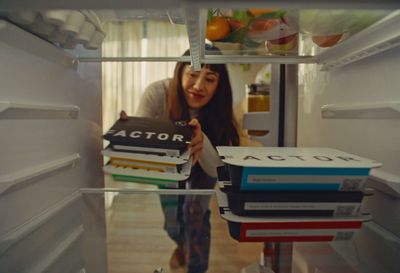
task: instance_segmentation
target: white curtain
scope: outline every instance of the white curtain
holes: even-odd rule
[[[140,86],[137,80],[137,76],[140,71],[140,63],[126,62],[102,62],[102,83],[103,105],[103,131],[107,131],[117,118],[120,111],[124,110],[131,114],[135,105],[139,99],[139,95],[137,90]],[[112,22],[104,24],[104,29],[107,34],[106,38],[102,46],[102,57],[128,57],[140,56],[141,52],[141,46],[142,30],[140,22],[125,22],[117,23]]]
[[[146,22],[145,25],[142,21],[110,22],[104,24],[104,28],[107,34],[106,38],[102,46],[102,57],[174,57],[181,56],[189,46],[187,38],[186,28],[182,25],[173,25],[169,23],[161,22]],[[128,115],[134,115],[140,100],[140,96],[148,85],[157,80],[172,77],[175,64],[174,62],[103,62],[102,69],[103,109],[103,132],[107,131],[117,119],[120,111],[125,110]]]
[[[152,22],[147,22],[147,56],[152,57],[174,57],[181,56],[189,47],[186,29],[183,25],[171,25],[170,23]],[[147,84],[165,78],[173,76],[173,72],[176,62],[148,62],[144,63],[146,72],[144,78],[145,78],[144,82]]]

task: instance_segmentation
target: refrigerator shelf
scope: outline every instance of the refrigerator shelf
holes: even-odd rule
[[[115,0],[111,2],[107,1],[87,1],[83,2],[79,0],[71,0],[67,2],[63,0],[43,1],[36,2],[8,0],[3,0],[0,5],[0,8],[6,7],[13,10],[21,8],[23,2],[25,9],[39,9],[60,8],[73,9],[77,7],[86,8],[108,9],[112,8],[117,9],[168,9],[179,8],[183,6],[194,7],[203,7],[210,6],[213,1],[207,0],[192,1],[182,0],[145,1],[147,2],[134,0],[136,1]],[[301,1],[297,0],[279,1],[252,0],[250,1],[221,1],[217,2],[219,7],[224,8],[244,8],[248,7],[269,8],[272,6],[280,6],[288,8],[328,8],[332,9],[345,8],[353,8],[357,7],[362,8],[376,9],[383,8],[394,8],[399,7],[398,1],[389,0],[377,1],[365,0],[353,2],[344,0],[324,2],[318,1]]]
[[[400,45],[400,11],[398,10],[392,12],[384,18],[356,34],[354,36],[317,56],[317,63],[322,64],[322,70],[336,69],[345,65],[365,58],[390,49]]]
[[[68,251],[76,251],[77,246],[79,250],[81,246],[84,235],[84,228],[82,224],[73,230],[68,234],[63,239],[55,248],[49,251],[49,255],[42,260],[38,262],[34,268],[31,268],[31,272],[37,273],[42,272],[51,271],[52,266]]]
[[[400,41],[400,36],[398,32],[400,20],[400,11],[390,12],[382,10],[363,15],[363,11],[356,10],[361,22],[351,21],[350,12],[344,14],[342,20],[343,25],[340,31],[344,33],[337,44],[326,46],[313,45],[312,35],[309,31],[316,27],[303,19],[309,26],[298,25],[299,45],[298,49],[289,50],[284,52],[271,52],[262,42],[258,41],[259,46],[255,48],[249,47],[244,43],[238,42],[215,41],[211,42],[221,49],[222,55],[209,55],[213,53],[204,49],[205,26],[207,21],[207,10],[188,7],[180,12],[184,16],[190,49],[190,59],[194,68],[198,69],[201,63],[278,63],[289,64],[312,63],[321,64],[324,70],[335,68],[364,58],[399,45]],[[155,56],[103,56],[99,58],[87,57],[84,52],[78,57],[81,62],[120,62],[167,61],[186,60],[178,56],[159,57]],[[293,12],[292,19],[296,20],[296,12],[306,14],[301,18],[306,18],[310,10],[298,9]],[[333,21],[337,17],[332,16],[329,20]],[[378,18],[384,18],[377,22]]]
[[[81,205],[82,195],[78,190],[56,204],[39,215],[37,215],[25,223],[8,232],[0,237],[0,255],[16,243],[22,240],[44,225],[49,222],[54,218],[63,210],[67,208],[73,207],[78,210]]]
[[[68,52],[61,49],[38,37],[0,18],[0,41],[12,47],[18,48],[23,51],[45,59],[49,61],[60,65],[67,68],[76,68],[77,62],[75,56],[74,56]]]
[[[14,173],[0,176],[0,195],[3,194],[13,187],[18,185],[20,186],[25,184],[33,179],[37,179],[46,175],[53,174],[66,168],[73,168],[76,164],[80,158],[79,154],[72,154],[72,155],[49,162],[32,167],[24,169]]]
[[[119,188],[81,188],[80,191],[84,194],[95,194],[102,195],[108,193],[118,193],[130,195],[133,194],[145,195],[149,194],[168,195],[189,195],[187,196],[196,195],[215,195],[215,189],[157,189],[141,189]]]
[[[0,119],[76,119],[78,118],[80,107],[73,105],[66,105],[44,104],[38,104],[26,102],[6,101],[0,101]]]
[[[393,174],[380,170],[372,170],[371,172],[371,176],[368,182],[368,184],[370,187],[378,189],[386,193],[395,197],[400,198],[400,176]]]
[[[400,119],[400,101],[388,101],[386,102],[367,103],[357,104],[331,104],[325,105],[321,107],[321,113],[323,118],[332,119],[350,118],[355,119]]]
[[[257,55],[252,56],[250,55],[246,56],[242,55],[216,55],[214,56],[205,56],[200,59],[200,63],[209,64],[232,63],[242,64],[245,63],[258,63],[262,64],[269,63],[276,63],[278,64],[283,63],[288,64],[311,63],[316,63],[315,57],[311,56],[285,56],[267,55],[269,56]],[[191,60],[191,57],[187,56],[165,57],[91,57],[81,56],[77,58],[81,62],[186,62]]]
[[[212,55],[204,49],[207,19],[207,9],[201,8],[197,5],[185,5],[185,8],[174,9],[173,5],[166,10],[150,13],[142,7],[138,10],[128,9],[123,11],[115,10],[96,11],[103,22],[132,23],[131,31],[140,33],[144,22],[163,22],[170,25],[171,33],[186,33],[187,37],[186,43],[190,50],[188,58],[197,71],[202,63],[279,63],[288,64],[311,63],[321,64],[323,70],[334,69],[400,45],[400,11],[378,10],[374,11],[358,10],[334,10],[331,15],[329,10],[308,10],[303,7],[296,9],[286,9],[284,26],[289,26],[290,32],[296,34],[299,45],[293,48],[285,47],[286,44],[279,44],[274,50],[267,46],[269,42],[283,39],[281,27],[275,26],[263,32],[255,32],[255,40],[245,41],[241,38],[237,41],[224,40],[210,41],[221,49],[222,55]],[[62,64],[71,66],[76,65],[76,60],[83,62],[157,62],[182,61],[188,59],[177,56],[157,56],[156,52],[147,52],[144,56],[142,51],[131,51],[120,56],[108,55],[104,51],[102,57],[94,57],[91,50],[82,50],[70,51],[77,56],[75,58],[54,45],[50,55],[41,51],[40,46],[33,46],[29,43],[10,39],[11,35],[7,33],[7,42],[28,52],[34,53]],[[18,32],[24,32],[20,29],[4,21],[8,28],[12,29],[16,28]],[[177,18],[167,13],[171,10],[178,14]],[[336,35],[340,37],[333,42],[328,38]],[[318,39],[329,39],[328,44],[321,43]],[[243,5],[237,5],[241,12],[245,12]],[[105,27],[105,35],[111,37],[112,33],[106,34],[109,30]],[[169,35],[163,34],[163,39],[169,39]],[[31,35],[30,40],[40,39]],[[47,47],[53,47],[50,43],[45,42]],[[153,43],[152,37],[146,42]]]

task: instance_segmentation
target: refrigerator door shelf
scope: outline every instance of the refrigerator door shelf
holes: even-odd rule
[[[0,119],[78,119],[80,107],[73,105],[65,105],[43,104],[39,104],[24,102],[0,101]]]
[[[22,170],[18,172],[6,175],[0,176],[0,195],[3,194],[8,190],[17,185],[21,185],[30,181],[46,175],[53,174],[64,169],[69,167],[73,169],[80,158],[79,154],[74,154],[69,156],[49,162],[43,164],[28,168]]]
[[[333,104],[325,105],[321,107],[321,113],[323,118],[339,119],[341,118],[364,119],[400,119],[400,101],[388,101],[386,102],[369,103],[357,104],[347,104],[349,105]]]

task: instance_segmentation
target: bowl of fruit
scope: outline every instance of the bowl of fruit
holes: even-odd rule
[[[297,48],[297,36],[298,30],[297,26],[288,24],[287,18],[287,11],[282,10],[260,9],[236,10],[222,11],[218,9],[214,10],[209,10],[206,31],[206,38],[216,46],[220,48],[223,53],[231,53],[232,51],[236,53],[250,53],[265,54],[269,53],[278,54],[285,54]]]
[[[343,10],[305,10],[300,13],[299,20],[301,27],[302,32],[311,36],[313,43],[320,47],[325,48],[331,47],[337,44],[342,41],[345,37],[349,30],[350,25],[349,24],[352,12]]]

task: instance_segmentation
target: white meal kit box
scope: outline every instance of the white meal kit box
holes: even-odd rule
[[[344,191],[353,190],[358,191],[363,189],[371,168],[381,167],[381,164],[371,159],[365,158],[338,150],[329,148],[267,147],[243,147],[217,146],[218,153],[225,165],[234,190],[302,190],[306,191],[313,190],[323,190]]]

